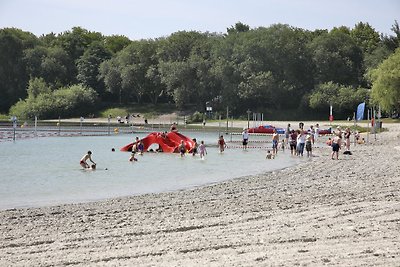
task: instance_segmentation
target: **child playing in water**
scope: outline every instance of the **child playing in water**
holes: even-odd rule
[[[268,150],[266,155],[266,159],[273,159],[274,157],[274,155],[270,152],[272,151]]]
[[[139,144],[137,146],[138,152],[139,150],[140,155],[143,155],[144,149],[144,145],[142,141],[139,141]]]
[[[90,168],[90,166],[87,162],[87,160],[90,160],[95,166],[96,164],[91,158],[92,152],[90,151],[88,151],[87,154],[84,155],[80,161],[80,164],[84,169],[89,168]]]
[[[178,149],[180,153],[181,157],[183,157],[186,152],[186,148],[183,140],[181,140],[181,142],[178,148]]]
[[[130,162],[138,161],[136,157],[135,159],[135,153],[137,152],[134,151],[133,150],[129,159]]]
[[[226,144],[224,139],[222,135],[221,135],[218,141],[218,145],[220,150],[220,153],[224,152],[224,148],[226,147]]]
[[[202,159],[203,159],[205,154],[207,154],[206,147],[203,140],[202,142],[201,140],[201,144],[199,146],[199,154]]]
[[[191,139],[193,140],[194,144],[192,150],[192,154],[194,157],[197,153],[198,148],[198,144],[196,138]]]

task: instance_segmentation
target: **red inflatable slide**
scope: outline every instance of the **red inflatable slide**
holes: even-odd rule
[[[161,148],[163,152],[172,153],[178,152],[178,147],[183,139],[187,151],[191,151],[194,146],[194,141],[188,137],[185,136],[177,132],[170,132],[165,134],[158,132],[154,132],[140,140],[144,145],[144,151],[147,151],[150,146],[154,144],[158,144]],[[122,151],[132,151],[132,148],[135,143],[130,143],[119,150]]]

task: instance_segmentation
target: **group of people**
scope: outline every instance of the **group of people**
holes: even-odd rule
[[[305,149],[307,153],[307,157],[312,157],[312,150],[318,135],[317,132],[313,126],[311,126],[309,130],[305,132],[305,130],[300,128],[296,130],[292,129],[288,130],[286,135],[285,138],[287,140],[287,144],[289,145],[291,152],[292,155],[303,156],[304,154],[304,149]],[[290,123],[288,127],[289,128],[290,127]]]
[[[351,132],[349,128],[346,128],[344,132],[342,131],[340,127],[337,127],[336,131],[333,131],[333,138],[329,138],[326,144],[332,147],[332,151],[331,158],[334,159],[338,159],[339,157],[339,151],[342,147],[343,144],[345,148],[344,154],[348,154],[350,155],[352,154],[350,150],[350,143]],[[356,132],[356,139],[358,134]],[[344,138],[344,143],[342,141]]]
[[[286,147],[290,149],[292,155],[303,156],[305,148],[308,157],[312,157],[312,153],[313,147],[319,135],[319,126],[317,123],[314,128],[312,124],[308,130],[304,130],[304,123],[299,123],[299,128],[295,130],[291,128],[291,124],[288,124],[285,133],[285,137],[280,143],[279,135],[275,129],[273,130],[272,139],[272,150],[267,150],[266,158],[271,159],[275,158],[278,152],[278,147],[280,146],[283,151]],[[347,127],[343,133],[339,126],[336,131],[333,131],[333,138],[328,139],[327,144],[332,147],[331,159],[339,159],[339,151],[342,146],[342,140],[344,137],[345,154],[351,154],[350,149],[350,141],[351,131]],[[198,145],[196,138],[193,139],[194,145],[190,152],[194,157],[197,153],[203,160],[207,152],[206,146],[203,140]],[[139,160],[134,156],[138,153],[142,155],[144,151],[144,144],[137,136],[132,148],[132,152],[129,161],[134,162]],[[96,163],[91,159],[92,152],[88,151],[82,158],[80,161],[80,165],[85,169],[96,169]],[[246,151],[249,139],[249,133],[246,127],[242,133],[242,141],[243,149]],[[227,146],[222,134],[218,140],[218,145],[220,153],[223,153]],[[182,140],[178,147],[178,151],[182,157],[188,152],[184,141]],[[171,133],[178,131],[176,123],[173,123],[170,128]],[[161,147],[157,148],[154,152],[163,152]],[[358,140],[360,134],[355,133],[357,140]],[[91,166],[86,162],[91,161]]]
[[[292,155],[303,156],[304,152],[304,149],[306,149],[307,157],[312,157],[312,149],[319,134],[319,124],[316,124],[316,126],[311,125],[307,131],[304,130],[304,123],[300,122],[299,125],[299,129],[295,130],[291,128],[291,124],[288,124],[285,133],[285,138],[281,141],[278,133],[276,129],[273,130],[272,137],[272,151],[267,149],[266,159],[273,159],[277,155],[279,147],[283,150],[286,148],[290,148]],[[242,133],[243,145],[243,149],[247,149],[249,137],[248,129],[246,128]]]

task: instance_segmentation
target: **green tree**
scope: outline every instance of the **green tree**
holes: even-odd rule
[[[124,49],[126,47],[131,43],[131,40],[128,38],[124,36],[118,35],[113,35],[111,36],[106,36],[104,41],[105,45],[105,46],[111,53],[115,54],[120,51]]]
[[[352,116],[355,109],[357,105],[361,102],[366,101],[369,97],[369,90],[362,88],[355,88],[351,86],[345,86],[333,83],[334,82],[327,82],[329,83],[319,84],[315,89],[309,96],[309,101],[310,107],[314,109],[319,111],[328,110],[330,105],[332,105],[335,111],[344,117]]]
[[[4,29],[0,29],[0,112],[7,112],[11,105],[12,105],[20,99],[26,97],[26,87],[29,79],[24,62],[24,49],[32,48],[38,41],[36,37],[33,34],[12,28],[6,28]]]
[[[43,78],[32,78],[34,79],[30,79],[28,88],[27,89],[28,94],[28,98],[34,99],[35,98],[41,94],[47,94],[51,93],[52,90],[51,89],[46,83]]]
[[[397,21],[396,19],[394,25],[392,25],[391,29],[394,34],[389,36],[386,35],[382,37],[383,44],[390,50],[394,52],[396,49],[400,47],[400,27]]]
[[[71,66],[68,70],[68,82],[65,84],[72,84],[77,83],[77,77],[78,71],[76,65],[77,60],[82,56],[87,48],[94,42],[102,42],[104,38],[101,33],[97,32],[92,32],[87,30],[80,27],[73,27],[71,31],[66,31],[59,35],[58,35],[54,45],[52,46],[58,46],[62,48],[67,54],[69,58],[70,62],[72,62]]]
[[[166,86],[166,94],[173,98],[178,108],[182,108],[188,104],[198,104],[200,107],[206,96],[206,88],[211,91],[209,71],[211,67],[210,57],[211,49],[211,43],[209,43],[210,35],[196,32],[179,32],[161,41],[158,53],[160,59],[159,70],[161,81]]]
[[[122,85],[122,80],[120,71],[118,63],[116,58],[112,58],[109,60],[104,61],[100,65],[100,78],[104,80],[105,85],[107,91],[118,96],[117,100],[118,98],[119,103],[122,103],[122,96],[127,92],[124,92]],[[126,98],[123,99],[126,100]]]
[[[227,29],[227,33],[230,34],[245,32],[247,32],[251,29],[250,28],[248,25],[244,24],[241,22],[237,22],[235,25],[228,28]]]
[[[142,40],[133,42],[119,53],[117,57],[118,59],[120,71],[122,79],[122,85],[126,91],[135,96],[138,103],[142,101],[143,96],[151,94],[149,90],[153,89],[154,83],[149,78],[153,76],[148,76],[150,69],[154,70],[158,64],[157,51],[157,42],[150,40]]]
[[[313,51],[313,59],[316,69],[316,84],[329,82],[330,81],[341,84],[346,85],[359,86],[363,78],[363,59],[362,52],[350,35],[339,31],[332,31],[332,32],[318,36],[311,42],[310,47],[311,51]]]
[[[77,80],[85,86],[92,88],[102,97],[104,97],[105,89],[104,81],[100,78],[99,67],[102,62],[111,58],[111,53],[104,47],[103,43],[99,42],[93,42],[85,51],[83,55],[77,60],[77,70],[78,68]]]
[[[350,36],[354,39],[357,45],[361,47],[364,52],[368,54],[373,52],[379,46],[380,42],[380,40],[379,33],[368,23],[358,22],[355,26],[350,32]]]
[[[371,71],[370,75],[372,82],[372,89],[371,96],[373,103],[381,106],[384,111],[388,112],[395,111],[400,112],[400,49],[398,48],[393,55],[392,55],[384,61],[375,69]]]
[[[58,89],[51,92],[44,92],[40,93],[35,97],[28,97],[27,99],[19,101],[10,108],[10,114],[12,114],[25,119],[31,119],[37,116],[42,119],[52,119],[60,117],[58,116],[67,117],[85,116],[91,113],[95,112],[95,107],[97,100],[97,94],[93,89],[85,87],[81,85],[74,85],[72,86]]]

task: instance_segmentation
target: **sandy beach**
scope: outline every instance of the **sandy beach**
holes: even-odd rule
[[[300,165],[280,171],[235,179],[223,183],[170,193],[154,194],[113,199],[98,202],[48,207],[0,211],[0,266],[325,266],[400,266],[400,125],[390,124],[389,131],[377,135],[377,141],[372,138],[369,144],[352,146],[353,155],[349,156],[340,152],[339,160],[331,160],[329,147],[316,148],[312,160],[305,159]]]

